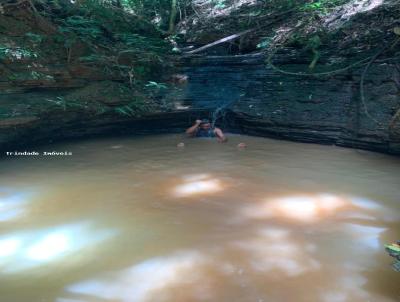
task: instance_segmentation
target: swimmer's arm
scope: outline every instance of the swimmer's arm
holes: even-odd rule
[[[215,127],[214,132],[219,142],[227,142],[227,140],[226,136],[225,136],[220,128],[216,128]]]
[[[195,124],[186,130],[186,134],[190,136],[194,136],[201,122],[201,120],[196,120]]]

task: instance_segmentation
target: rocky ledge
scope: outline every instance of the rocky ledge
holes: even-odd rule
[[[184,129],[200,116],[209,114],[209,112],[200,110],[183,110],[179,111],[162,112],[143,115],[142,117],[127,117],[111,115],[104,115],[100,118],[78,115],[72,116],[72,112],[69,112],[69,118],[67,121],[65,115],[53,115],[44,119],[36,118],[14,118],[2,119],[0,122],[0,147],[1,157],[7,151],[26,150],[29,146],[39,144],[47,144],[57,141],[74,138],[119,135],[137,135],[181,132]]]

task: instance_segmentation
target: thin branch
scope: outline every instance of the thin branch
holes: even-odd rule
[[[242,36],[255,30],[256,29],[251,29],[249,30],[248,30],[235,34],[229,36],[218,40],[208,44],[196,49],[185,53],[186,54],[192,54],[200,52],[204,50],[220,44],[230,41]]]

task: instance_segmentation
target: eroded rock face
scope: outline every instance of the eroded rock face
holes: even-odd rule
[[[275,71],[266,65],[264,54],[253,54],[253,55],[193,57],[184,60],[183,69],[188,76],[188,88],[186,96],[199,106],[210,108],[216,104],[227,107],[234,115],[237,129],[243,133],[281,138],[300,141],[338,145],[400,154],[399,141],[400,116],[393,117],[400,106],[400,94],[394,78],[395,65],[389,63],[373,64],[369,69],[364,81],[365,105],[360,99],[359,87],[361,70],[354,70],[323,78],[300,76],[288,76]],[[283,69],[293,71],[306,71],[308,64],[299,57],[286,56],[282,54],[276,57],[275,61]]]
[[[2,6],[0,13],[0,150],[11,148],[23,148],[29,144],[73,137],[80,137],[103,134],[130,133],[141,133],[150,129],[155,132],[173,130],[179,125],[187,122],[187,117],[183,118],[181,112],[171,113],[171,108],[161,103],[157,88],[145,88],[148,80],[160,82],[163,75],[168,76],[161,59],[166,46],[163,40],[152,26],[147,25],[142,34],[152,36],[154,41],[145,45],[150,47],[154,42],[160,49],[158,56],[151,51],[144,51],[138,47],[128,45],[124,37],[120,37],[119,27],[104,26],[98,22],[91,23],[90,30],[97,29],[96,39],[80,35],[81,27],[65,26],[68,15],[61,16],[55,15],[53,11],[47,11],[46,17],[35,16],[27,5],[29,2],[22,1],[11,5]],[[129,38],[137,38],[142,30],[130,23],[132,31],[125,30],[124,34]],[[70,1],[66,1],[66,7],[73,8]],[[133,17],[126,22],[136,22]],[[53,4],[49,3],[45,9],[49,9]],[[63,15],[67,10],[57,12]]]

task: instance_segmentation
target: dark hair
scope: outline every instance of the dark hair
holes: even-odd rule
[[[209,124],[210,122],[210,120],[208,119],[202,119],[200,125],[203,124]]]

